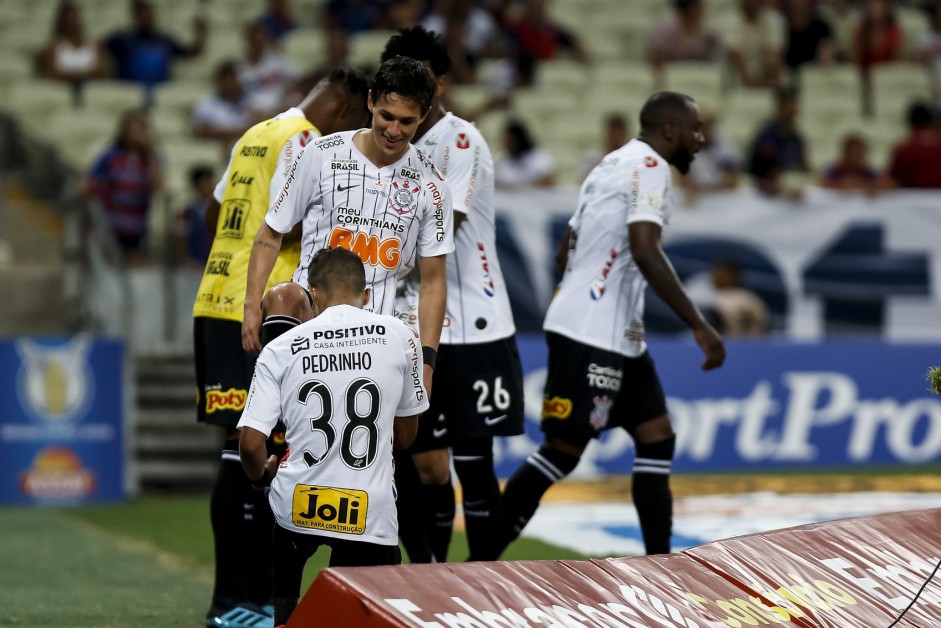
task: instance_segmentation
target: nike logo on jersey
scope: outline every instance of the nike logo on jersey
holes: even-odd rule
[[[484,422],[487,427],[491,427],[502,421],[506,419],[508,415],[506,414],[493,418],[485,417]]]
[[[339,183],[335,189],[339,192],[343,192],[348,190],[359,186],[359,184],[351,185],[347,186],[343,186]]]
[[[443,437],[447,432],[447,428],[435,428],[432,433],[433,437],[437,439]]]

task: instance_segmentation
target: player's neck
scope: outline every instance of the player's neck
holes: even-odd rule
[[[362,293],[358,294],[342,293],[331,293],[325,294],[321,290],[317,295],[317,304],[321,313],[330,308],[336,306],[346,305],[360,309],[363,307],[363,297]]]
[[[414,141],[418,141],[445,116],[447,112],[443,105],[439,102],[432,107],[425,119],[418,128],[415,135]]]

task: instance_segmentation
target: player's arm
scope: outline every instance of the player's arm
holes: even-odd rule
[[[722,339],[718,333],[704,318],[697,306],[690,300],[663,249],[661,240],[662,228],[659,224],[649,221],[638,221],[628,224],[628,235],[631,254],[640,271],[656,294],[692,329],[695,339],[706,356],[701,369],[708,370],[721,366],[725,358],[725,351]]]
[[[221,204],[213,197],[208,201],[204,218],[205,225],[210,234],[214,237],[216,232],[219,214],[221,209]]]
[[[239,445],[239,455],[247,476],[253,483],[268,484],[277,472],[277,456],[267,456],[266,439],[281,415],[280,396],[280,385],[272,373],[267,360],[272,357],[272,353],[267,353],[258,360],[248,396],[248,400],[238,424],[240,430]]]
[[[571,244],[572,229],[569,225],[564,232],[558,247],[555,252],[554,257],[558,268],[560,272],[564,272],[567,264],[568,256]]]
[[[446,308],[446,255],[440,255],[432,257],[419,257],[419,264],[421,280],[419,291],[418,312],[418,321],[420,333],[421,346],[430,348],[437,351]],[[430,390],[433,372],[433,366],[424,364],[424,381],[427,389]]]
[[[247,352],[256,354],[261,351],[260,331],[262,320],[262,302],[264,291],[279,254],[284,234],[289,232],[301,221],[313,195],[314,183],[312,174],[319,168],[318,150],[304,151],[300,153],[292,164],[281,188],[272,198],[269,210],[253,242],[247,273],[247,283],[243,315],[242,336],[243,349]]]
[[[229,182],[232,163],[235,157],[238,144],[237,142],[232,148],[230,152],[230,158],[227,164],[226,169],[214,188],[212,196],[208,204],[204,218],[205,224],[210,234],[214,237],[218,227],[218,220],[221,209],[221,205],[224,200],[226,188]]]
[[[404,450],[412,445],[417,435],[418,423],[419,415],[411,416],[395,416],[393,426],[393,447],[395,451]]]

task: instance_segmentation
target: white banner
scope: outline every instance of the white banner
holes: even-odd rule
[[[704,196],[693,206],[676,208],[663,240],[676,269],[695,296],[705,283],[710,262],[720,259],[734,259],[743,265],[746,285],[770,301],[776,330],[796,339],[818,339],[830,331],[877,332],[890,339],[938,339],[941,332],[941,194],[930,192],[893,192],[873,198],[810,188],[802,201],[768,199],[748,190]],[[556,279],[553,256],[557,241],[577,203],[577,190],[555,190],[499,194],[497,200],[500,225],[500,255],[521,327],[533,329],[549,301]]]

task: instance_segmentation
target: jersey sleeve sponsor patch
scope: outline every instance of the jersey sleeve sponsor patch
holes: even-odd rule
[[[466,133],[461,132],[456,135],[455,144],[457,148],[462,150],[470,148],[470,139]]]

